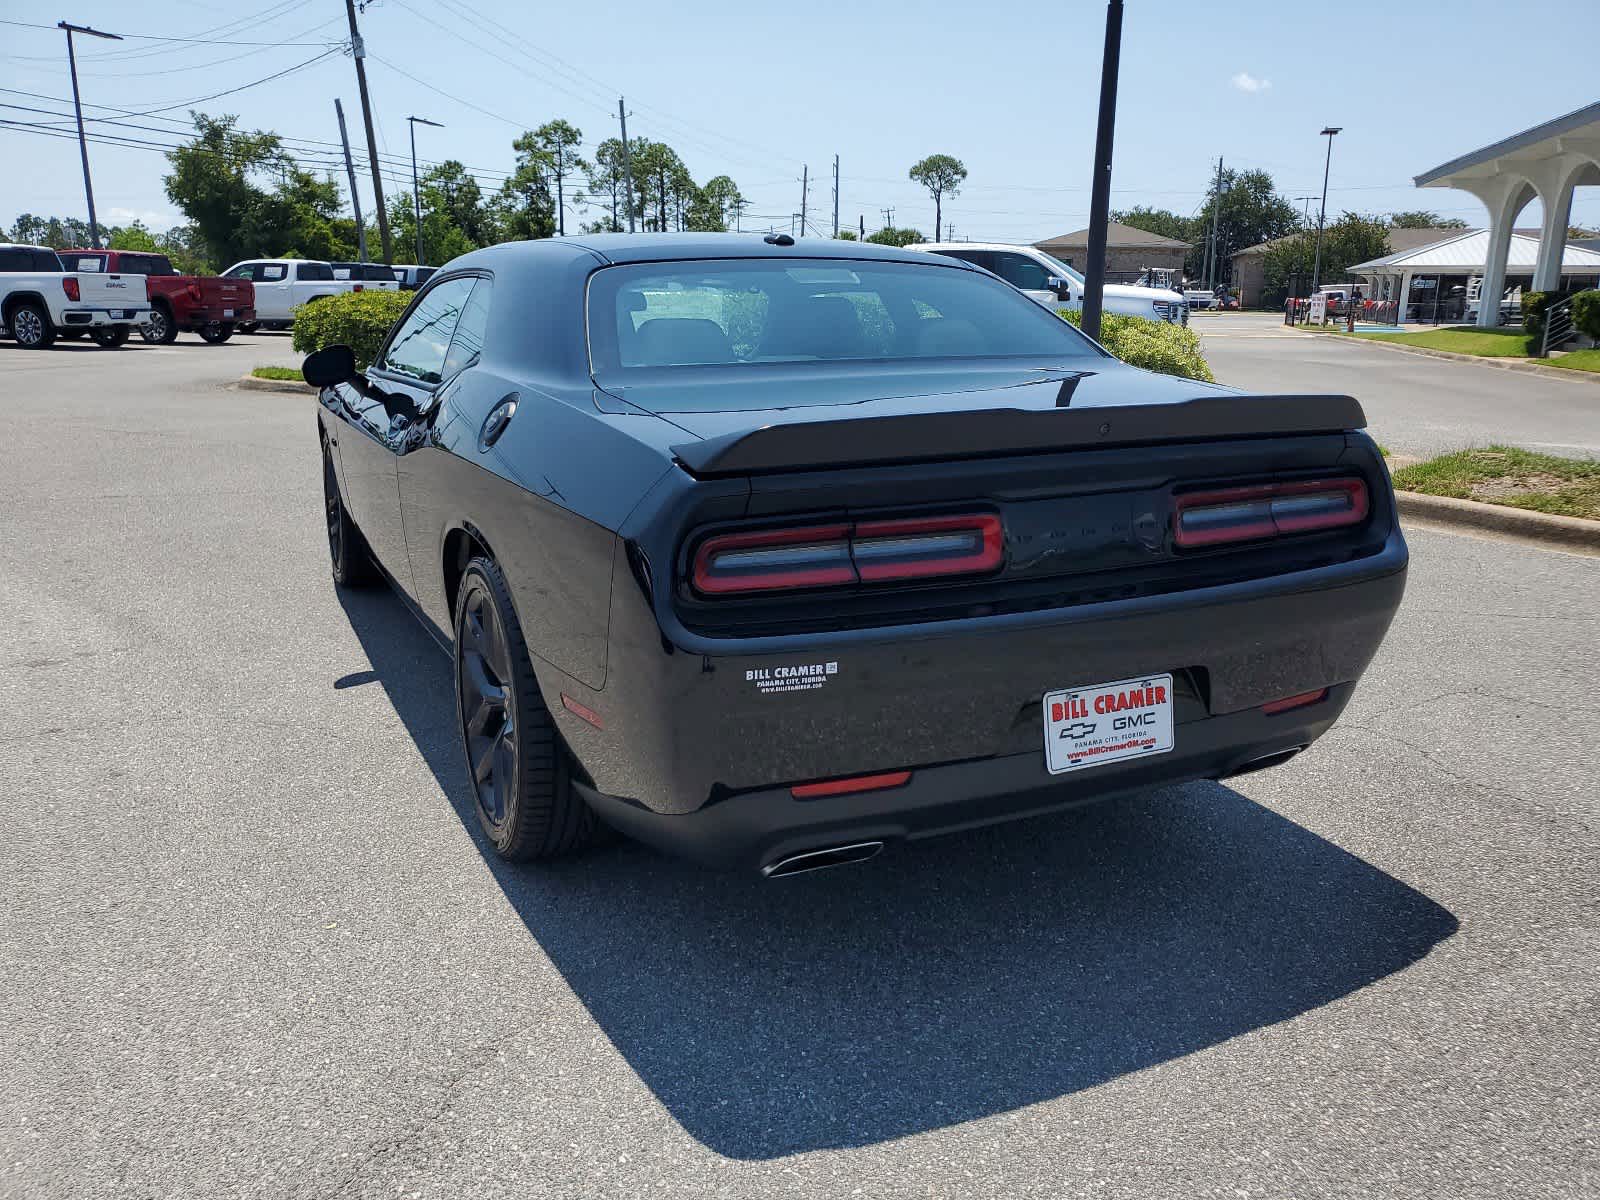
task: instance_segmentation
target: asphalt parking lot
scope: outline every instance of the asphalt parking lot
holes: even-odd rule
[[[1373,435],[1394,453],[1427,457],[1457,449],[1500,442],[1573,457],[1600,457],[1600,382],[1572,371],[1569,379],[1422,356],[1359,341],[1317,335],[1283,327],[1281,315],[1270,313],[1201,314],[1191,318],[1217,380],[1251,390],[1308,392],[1333,391],[1354,395],[1363,402]]]
[[[226,345],[27,353],[0,341],[1,502],[0,653],[0,1044],[0,1197],[992,1196],[1553,1198],[1600,1194],[1600,940],[1596,856],[1600,814],[1600,560],[1417,530],[1407,602],[1344,722],[1310,752],[1279,770],[903,849],[865,866],[775,882],[709,873],[624,844],[542,871],[493,863],[475,830],[453,732],[448,662],[386,592],[337,596],[328,576],[311,399],[227,388],[249,365],[294,361],[286,336],[253,336]]]

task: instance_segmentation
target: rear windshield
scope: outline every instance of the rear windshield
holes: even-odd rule
[[[64,270],[72,272],[102,272],[106,271],[107,256],[104,254],[65,252],[58,255]]]
[[[169,276],[178,274],[165,256],[124,253],[119,256],[118,272],[129,274],[141,274],[149,276]]]
[[[600,269],[591,279],[588,304],[591,363],[596,375],[673,367],[858,360],[1001,359],[1020,357],[1098,357],[1099,351],[1071,326],[992,276],[936,263],[786,258],[623,265]]]

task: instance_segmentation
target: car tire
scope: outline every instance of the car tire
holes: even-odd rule
[[[140,335],[146,343],[165,345],[173,343],[178,335],[178,329],[171,312],[162,305],[152,306],[150,321],[140,326]]]
[[[248,334],[254,333],[258,327],[257,323],[253,322],[242,322],[235,325],[236,331],[241,333]]]
[[[229,340],[235,331],[235,327],[232,323],[214,322],[202,326],[196,331],[202,340],[208,344],[219,345]]]
[[[57,340],[70,341],[81,340],[85,335],[85,331],[78,329],[59,329],[56,334]]]
[[[46,349],[55,341],[56,331],[47,311],[39,303],[25,302],[14,309],[7,321],[7,326],[14,341],[23,349]]]
[[[476,557],[468,565],[459,584],[454,623],[454,660],[459,732],[466,760],[468,781],[481,827],[499,857],[516,863],[572,854],[598,841],[602,830],[599,819],[571,786],[571,759],[540,692],[504,575],[492,559]]]
[[[324,441],[322,450],[325,514],[332,574],[336,586],[343,588],[360,588],[369,586],[377,580],[377,570],[364,537],[344,506],[329,445]]]
[[[127,343],[131,335],[131,326],[124,324],[97,327],[90,332],[91,339],[100,347],[112,349],[119,348]]]

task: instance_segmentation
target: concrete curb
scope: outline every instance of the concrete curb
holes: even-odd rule
[[[1464,354],[1423,347],[1380,341],[1370,338],[1355,338],[1350,335],[1318,330],[1302,330],[1307,333],[1384,349],[1495,368],[1539,375],[1548,378],[1558,378],[1581,383],[1600,384],[1600,373],[1557,368],[1526,360],[1506,359]]]
[[[1600,556],[1600,522],[1486,503],[1396,490],[1397,506],[1402,518],[1499,534],[1558,548],[1571,552]]]
[[[259,378],[246,374],[239,379],[236,386],[242,390],[262,391],[284,393],[312,395],[316,394],[316,389],[306,382],[283,380],[272,380]]]

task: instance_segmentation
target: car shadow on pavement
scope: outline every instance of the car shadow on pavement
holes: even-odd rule
[[[624,842],[560,863],[520,869],[495,860],[479,832],[455,736],[450,663],[391,594],[346,595],[344,607],[381,684],[517,913],[611,1042],[677,1121],[711,1150],[736,1159],[766,1159],[818,1149],[867,1145],[1006,1112],[1105,1083],[1315,1009],[1413,964],[1458,928],[1453,914],[1392,876],[1222,785],[1202,782],[1142,798],[891,849],[869,864],[775,881],[708,871]]]

